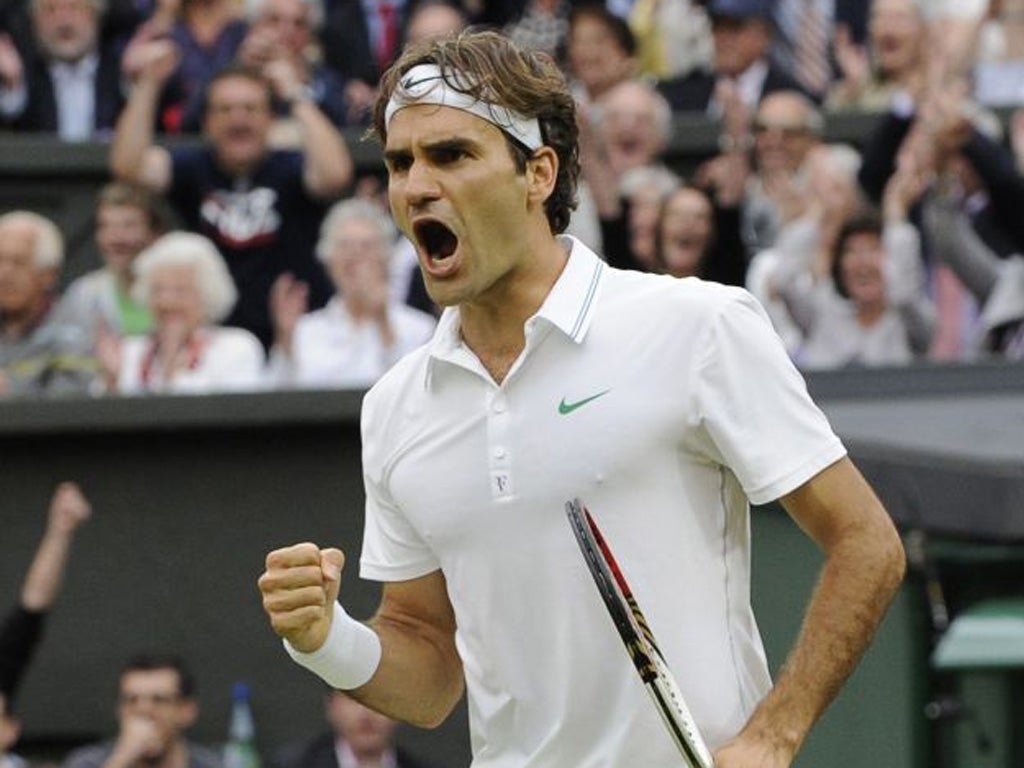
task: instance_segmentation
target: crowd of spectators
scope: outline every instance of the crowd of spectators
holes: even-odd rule
[[[798,365],[810,369],[1023,356],[1024,228],[1020,215],[1024,116],[1002,120],[990,109],[1024,105],[1023,0],[871,0],[492,0],[17,0],[0,11],[0,131],[55,133],[61,141],[108,141],[111,181],[96,200],[95,239],[103,266],[61,290],[62,234],[51,221],[25,210],[0,216],[0,395],[194,393],[285,388],[367,387],[404,353],[429,338],[437,312],[417,279],[415,247],[397,235],[376,177],[358,175],[342,131],[366,126],[379,75],[407,42],[487,25],[557,58],[574,87],[581,113],[581,185],[569,230],[617,266],[745,285],[763,302]],[[665,154],[678,113],[698,114],[718,127],[720,152],[693,169],[673,168]],[[877,113],[875,128],[859,147],[829,144],[824,129],[830,113],[853,110]],[[201,142],[166,143],[174,134],[195,134]]]

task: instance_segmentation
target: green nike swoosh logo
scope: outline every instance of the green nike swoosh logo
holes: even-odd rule
[[[612,390],[608,389],[578,401],[570,403],[566,402],[564,396],[558,406],[558,414],[566,415],[591,402],[609,393]]]

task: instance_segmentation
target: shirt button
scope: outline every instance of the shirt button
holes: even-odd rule
[[[506,448],[500,446],[493,449],[493,454],[496,459],[504,459],[507,454]]]
[[[496,398],[493,402],[492,406],[492,410],[496,413],[500,414],[505,412],[506,408],[506,404],[504,398]]]

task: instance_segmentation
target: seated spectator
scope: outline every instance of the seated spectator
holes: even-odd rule
[[[834,110],[846,109],[880,111],[888,109],[894,95],[901,91],[919,92],[924,85],[925,73],[925,47],[928,41],[928,30],[918,2],[914,0],[872,0],[869,21],[869,40],[866,48],[856,45],[845,32],[838,32],[836,38],[836,56],[842,76],[830,89],[826,102],[827,108]]]
[[[16,211],[0,216],[0,396],[51,395],[85,394],[93,383],[97,368],[90,347],[88,334],[81,329],[60,321],[53,310],[56,287],[64,255],[63,239],[55,224],[40,215],[25,211]]]
[[[386,766],[393,768],[428,768],[427,764],[393,742],[397,723],[390,718],[374,711],[353,699],[343,691],[331,690],[325,696],[325,716],[331,730],[307,742],[285,747],[274,768],[375,768]]]
[[[114,181],[103,187],[99,193],[96,214],[96,242],[104,266],[73,281],[66,289],[57,309],[58,316],[65,322],[76,325],[88,333],[94,333],[99,326],[120,335],[145,335],[151,330],[152,320],[147,308],[131,298],[134,276],[132,268],[136,257],[168,228],[167,214],[158,196],[144,188]]]
[[[344,89],[345,84],[339,75],[316,60],[315,34],[322,22],[322,5],[316,0],[257,0],[248,4],[249,29],[238,51],[238,61],[254,70],[261,71],[268,81],[280,76],[290,82],[290,89],[301,88],[328,119],[336,126],[345,126],[349,121],[349,107],[345,100]],[[288,111],[288,105],[279,101],[274,107],[278,117],[271,140],[275,146],[301,146],[301,134],[294,118]],[[186,130],[194,131],[200,127],[201,113],[195,108],[185,121]]]
[[[116,710],[118,732],[115,738],[74,750],[66,758],[62,768],[221,768],[222,763],[217,753],[187,740],[185,733],[195,723],[199,711],[193,678],[183,661],[176,656],[140,655],[128,661],[119,673]]]
[[[228,313],[238,296],[222,258],[213,244],[203,236],[181,232],[173,232],[162,237],[139,255],[135,264],[136,282],[133,293],[136,300],[147,305],[154,321],[153,333],[146,337],[127,337],[121,340],[108,333],[98,341],[97,350],[103,365],[108,391],[129,395],[155,393],[202,394],[256,390],[261,386],[264,355],[258,340],[244,329],[216,326]]]
[[[569,77],[574,81],[574,94],[579,102],[585,107],[597,101],[616,85],[633,77],[636,72],[636,45],[627,23],[610,12],[601,3],[587,3],[574,8],[569,17],[569,28],[566,46],[566,65]]]
[[[111,154],[111,166],[115,177],[166,194],[171,204],[188,229],[208,236],[221,249],[239,293],[239,301],[225,323],[250,330],[269,348],[273,335],[268,307],[270,288],[277,277],[287,271],[309,285],[312,307],[322,306],[331,293],[331,286],[312,251],[328,198],[340,195],[352,180],[353,166],[345,141],[299,85],[282,76],[269,83],[257,72],[238,66],[220,72],[209,85],[204,120],[205,147],[179,147],[172,152],[154,144],[152,127],[161,85],[173,69],[174,55],[161,40],[153,42],[150,49],[152,57],[140,74],[116,131]],[[270,149],[268,138],[274,118],[271,107],[273,95],[291,103],[291,113],[301,126],[302,151]]]
[[[743,285],[747,262],[747,252],[740,236],[740,219],[738,206],[719,206],[706,192],[694,186],[682,186],[667,196],[662,206],[656,226],[655,265],[658,271],[678,277],[698,277],[734,285]]]
[[[809,176],[807,162],[816,147],[820,146],[824,123],[822,117],[812,102],[799,91],[779,91],[766,97],[758,107],[752,123],[752,140],[745,137],[734,140],[737,145],[728,151],[721,162],[726,168],[715,170],[714,176],[722,183],[734,183],[725,179],[728,171],[738,174],[744,173],[738,155],[749,141],[753,142],[753,166],[743,194],[743,236],[751,253],[773,246],[781,228],[801,214],[808,199],[807,188]]]
[[[79,527],[92,514],[89,502],[75,483],[65,482],[57,487],[49,505],[46,529],[27,572],[17,603],[0,622],[0,768],[25,768],[26,762],[17,755],[9,751],[18,741],[20,724],[14,713],[15,699],[23,676],[42,637],[45,622],[60,592],[74,536]]]
[[[390,299],[388,267],[397,232],[390,217],[368,202],[353,199],[338,203],[325,218],[317,251],[337,289],[337,295],[322,309],[306,315],[306,287],[287,276],[278,279],[271,300],[276,332],[270,367],[272,380],[280,386],[324,388],[368,388],[399,359],[432,338],[435,323],[432,316]]]
[[[100,47],[99,36],[101,21],[106,5],[105,0],[31,0],[31,17],[35,43],[34,55],[21,55],[6,35],[0,36],[0,120],[19,131],[54,132],[64,141],[82,141],[108,138],[123,105],[118,57],[112,46]]]
[[[935,316],[924,294],[924,278],[917,230],[905,221],[897,227],[883,229],[881,218],[873,213],[852,216],[843,223],[831,251],[827,242],[819,252],[780,254],[770,288],[782,296],[793,320],[803,333],[803,341],[794,360],[801,368],[814,369],[908,364],[928,351]]]
[[[671,113],[665,101],[650,84],[639,80],[627,80],[612,87],[599,101],[583,112],[580,127],[581,144],[580,157],[582,176],[579,189],[580,205],[571,218],[569,232],[593,247],[598,243],[611,263],[627,268],[644,268],[642,264],[650,265],[650,253],[643,242],[644,233],[640,233],[640,252],[633,252],[633,214],[624,196],[623,181],[626,174],[642,168],[656,169],[655,173],[662,177],[671,173],[663,164],[661,156],[668,143],[671,129]],[[589,232],[593,225],[585,218],[593,215],[588,208],[594,208],[600,228],[599,239]]]
[[[628,170],[622,175],[619,187],[625,212],[626,242],[617,243],[610,236],[608,244],[611,250],[606,251],[606,257],[610,263],[623,268],[639,269],[643,271],[660,271],[657,259],[658,224],[664,204],[668,197],[680,187],[681,179],[673,172],[661,165],[648,165]],[[609,234],[615,226],[622,227],[622,221],[615,224],[606,221],[604,231]]]
[[[925,232],[942,262],[948,265],[970,291],[981,308],[978,341],[972,347],[985,354],[996,354],[1012,360],[1024,360],[1024,256],[1015,254],[1003,260],[983,242],[956,201],[937,193],[930,196],[925,205]]]
[[[184,117],[202,98],[205,87],[214,76],[235,59],[246,33],[246,23],[240,16],[240,4],[230,0],[156,0],[156,7],[150,19],[139,27],[123,54],[122,69],[126,80],[135,81],[149,64],[151,43],[162,39],[175,53],[176,65],[165,86],[159,116],[159,126],[164,132],[175,133],[182,131]]]
[[[792,74],[773,63],[770,57],[772,38],[771,3],[767,0],[711,0],[707,7],[711,18],[714,48],[712,71],[698,70],[687,75],[661,81],[658,87],[669,103],[673,111],[706,113],[715,116],[721,115],[722,107],[716,95],[716,88],[722,81],[733,84],[742,103],[752,111],[766,95],[782,90],[804,92],[802,87]]]

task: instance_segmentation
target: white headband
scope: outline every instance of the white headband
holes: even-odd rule
[[[405,107],[417,104],[432,104],[460,109],[486,120],[519,141],[532,151],[544,146],[537,118],[530,118],[500,105],[480,100],[452,86],[452,82],[459,84],[470,81],[468,77],[455,70],[448,70],[446,75],[436,64],[421,64],[413,67],[401,77],[393,92],[385,111],[385,126],[389,125],[396,112]]]

